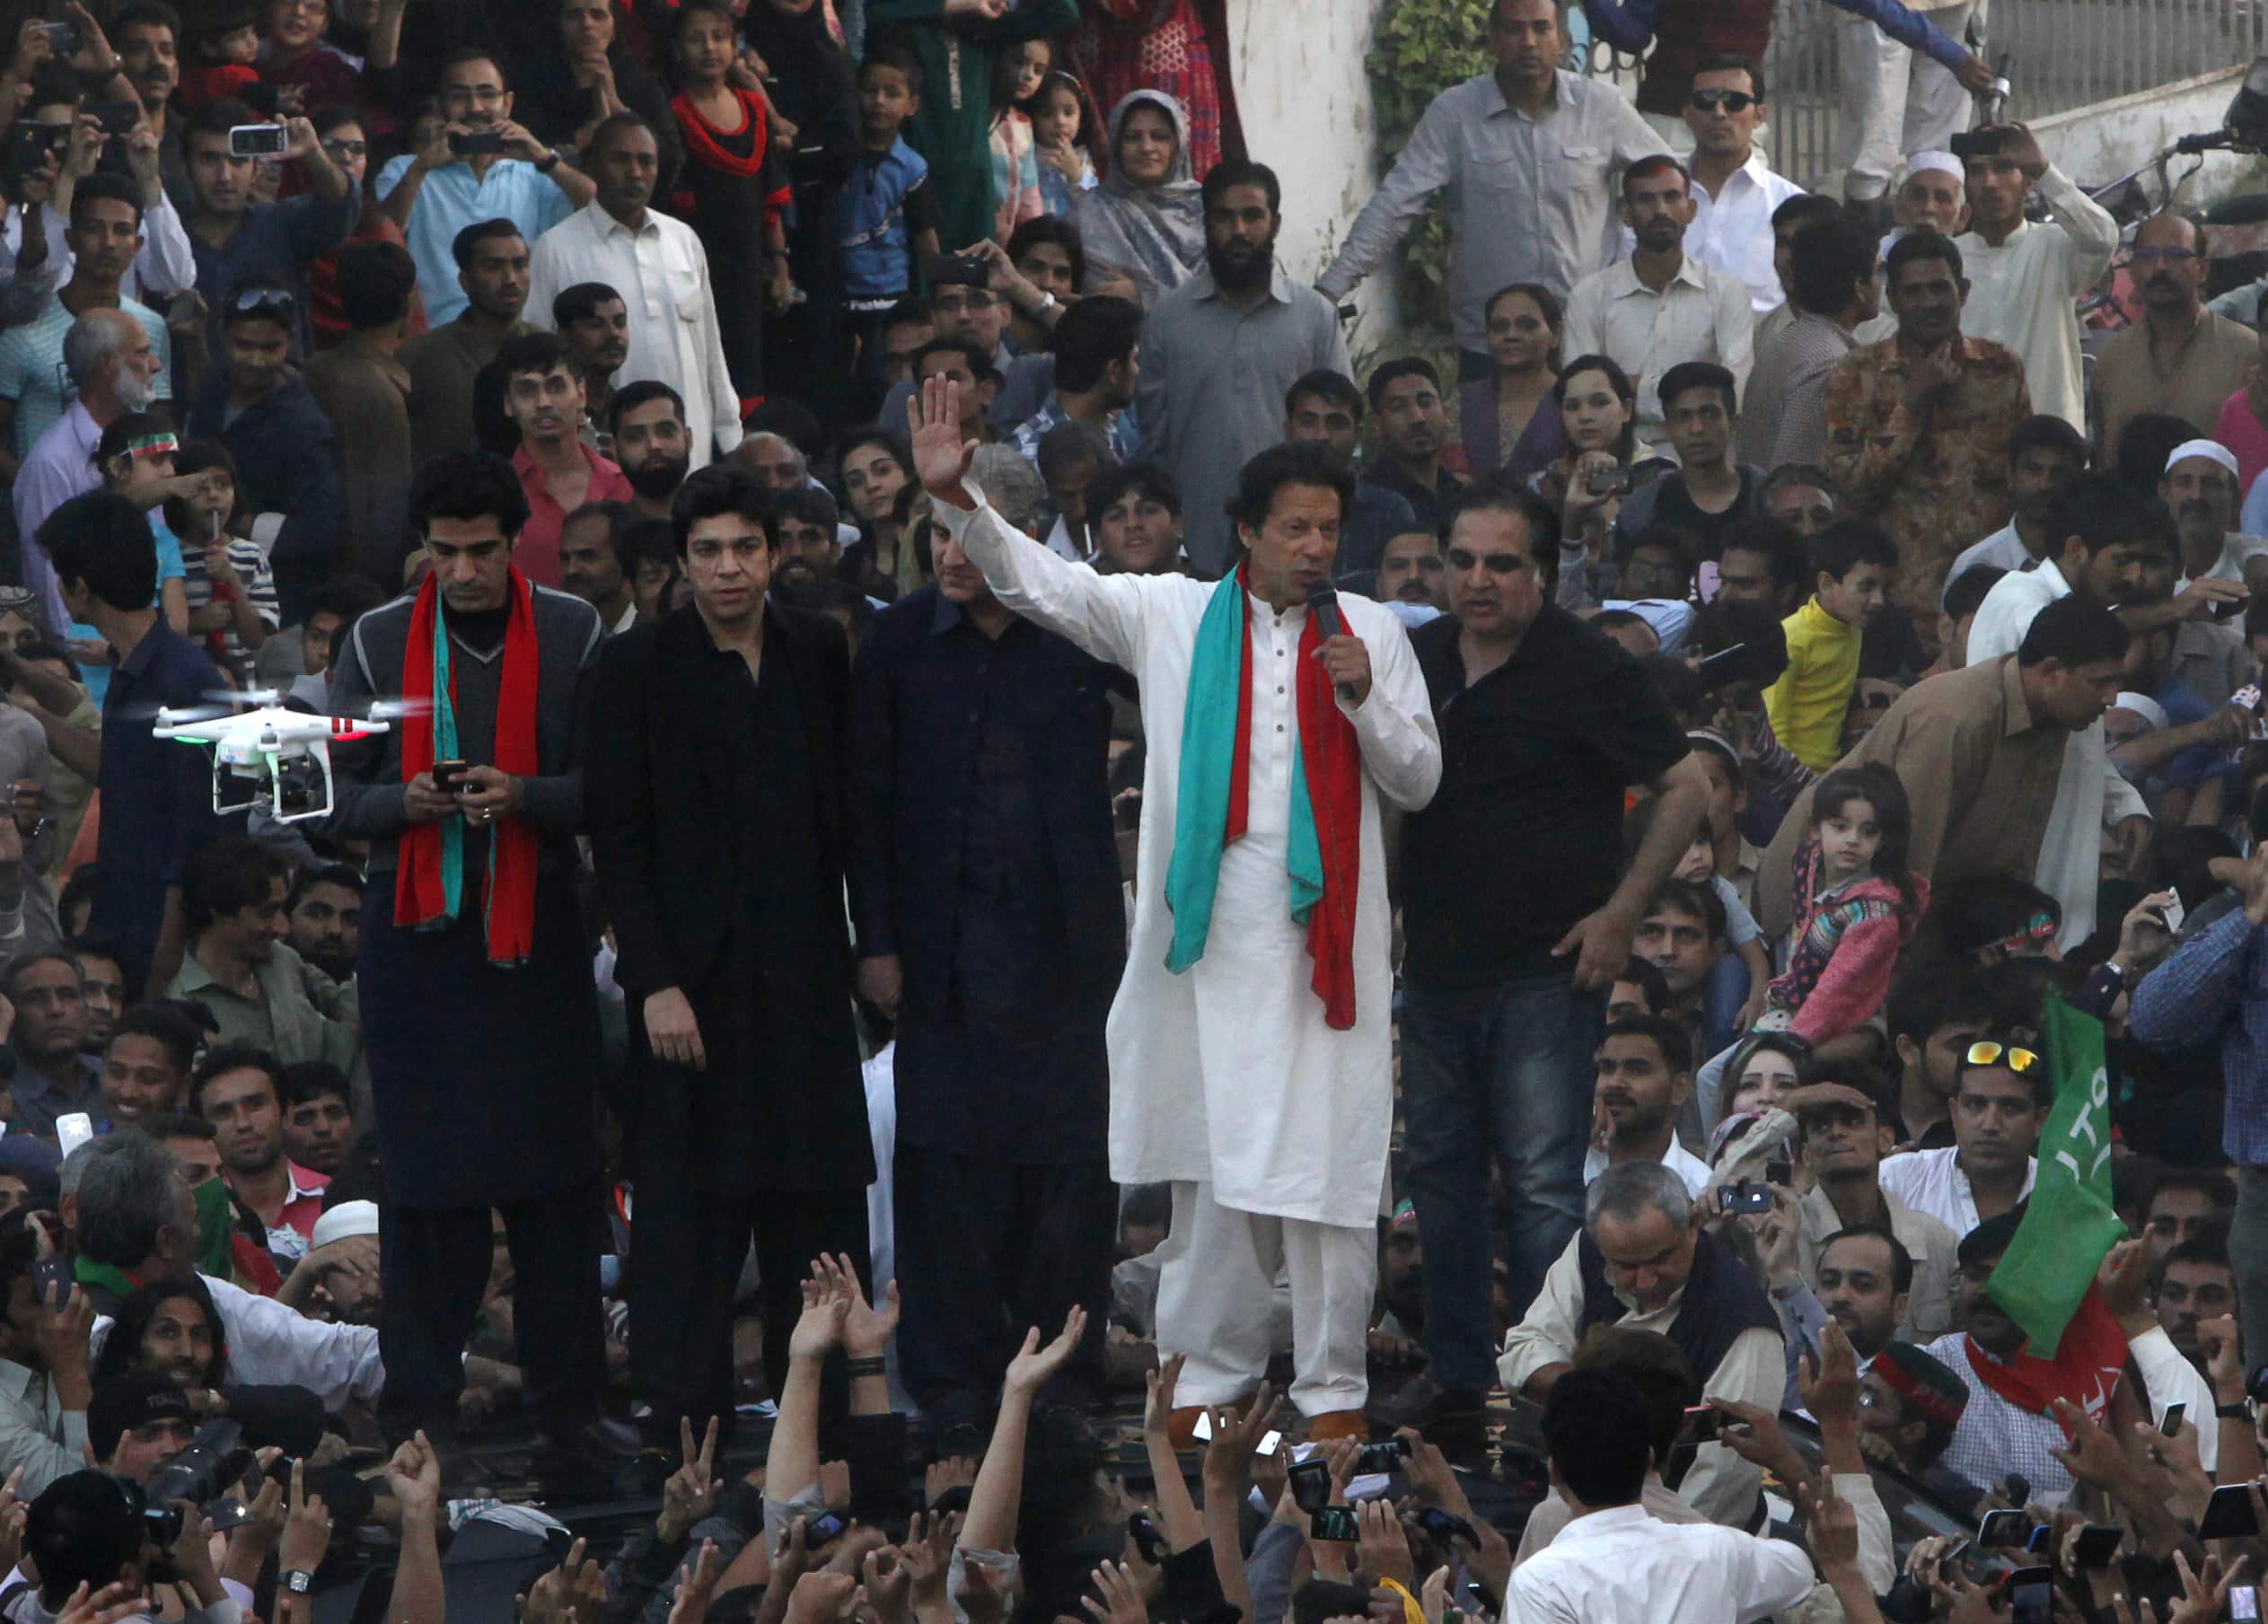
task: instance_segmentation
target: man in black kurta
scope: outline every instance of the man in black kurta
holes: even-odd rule
[[[387,1198],[382,1207],[383,1392],[380,1418],[391,1438],[423,1429],[439,1444],[453,1434],[463,1350],[491,1271],[491,1207],[502,1212],[517,1277],[515,1326],[530,1409],[547,1438],[561,1449],[619,1446],[598,1427],[605,1374],[596,1260],[604,1244],[596,1081],[598,1035],[591,971],[576,893],[576,835],[583,825],[583,777],[575,744],[581,689],[603,630],[584,601],[524,582],[510,557],[528,511],[519,478],[502,459],[470,451],[445,453],[421,470],[410,500],[438,601],[434,643],[444,636],[453,741],[435,737],[437,713],[395,716],[385,733],[334,747],[334,837],[372,842],[357,978]],[[371,610],[356,622],[332,667],[332,708],[354,715],[421,688],[411,654],[422,598],[413,593]],[[461,853],[462,890],[455,915],[418,923],[400,883],[406,838],[435,825],[450,830]],[[535,834],[532,926],[523,957],[497,937],[491,856],[516,821]],[[510,628],[523,593],[534,644],[533,772],[505,772]],[[404,775],[405,749],[416,759],[469,764],[454,792],[427,771]]]
[[[629,1008],[635,1079],[630,1339],[634,1376],[653,1409],[649,1437],[675,1438],[681,1416],[700,1431],[711,1416],[733,1418],[730,1333],[735,1283],[752,1239],[761,1279],[767,1364],[776,1392],[786,1376],[787,1333],[800,1313],[799,1285],[820,1251],[847,1253],[864,1273],[868,1247],[865,1189],[875,1174],[851,1006],[852,967],[844,904],[842,740],[848,675],[848,643],[838,622],[765,603],[778,539],[764,490],[744,469],[716,467],[695,473],[677,493],[672,518],[694,604],[609,641],[593,683],[588,733],[593,849]]]
[[[862,645],[854,682],[851,820],[862,986],[897,1021],[894,1235],[904,1313],[899,1344],[901,1374],[916,1403],[943,1424],[981,1417],[1027,1327],[1058,1323],[1073,1303],[1087,1308],[1094,1343],[1065,1371],[1064,1386],[1093,1383],[1107,1302],[1117,1207],[1105,1150],[1108,1076],[1103,1025],[1123,968],[1126,922],[1107,785],[1111,667],[1003,607],[956,545],[937,546],[936,581],[876,616]],[[1016,512],[1019,484],[1034,508],[1045,493],[1013,451],[1015,468],[980,475],[1012,522],[1035,524],[1036,511]]]

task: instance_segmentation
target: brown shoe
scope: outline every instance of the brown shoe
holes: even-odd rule
[[[1307,1437],[1310,1442],[1318,1443],[1349,1437],[1367,1440],[1369,1429],[1367,1418],[1361,1409],[1341,1409],[1323,1413],[1309,1418]]]

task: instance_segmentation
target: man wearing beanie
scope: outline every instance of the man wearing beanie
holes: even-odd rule
[[[88,1411],[88,1443],[94,1459],[110,1473],[145,1486],[157,1468],[187,1447],[196,1434],[196,1418],[188,1393],[165,1374],[135,1369],[110,1378],[97,1384]]]

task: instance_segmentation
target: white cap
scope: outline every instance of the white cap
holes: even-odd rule
[[[2237,459],[2229,449],[2217,441],[2206,437],[2186,441],[2176,446],[2169,455],[2165,471],[2169,474],[2179,462],[2193,458],[2203,458],[2222,466],[2233,478],[2240,478]]]
[[[2170,718],[2163,706],[2150,697],[2133,691],[2123,691],[2116,696],[2111,707],[2132,712],[2147,722],[2151,731],[2162,730],[2170,726]]]
[[[311,1237],[310,1248],[319,1248],[339,1240],[363,1236],[376,1237],[379,1233],[379,1208],[373,1200],[352,1200],[340,1203],[324,1211],[317,1220]]]
[[[1926,149],[1908,154],[1905,170],[1909,176],[1925,171],[1943,172],[1965,180],[1965,165],[1949,151],[1936,149]]]

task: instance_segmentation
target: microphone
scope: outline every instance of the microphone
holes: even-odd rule
[[[1341,634],[1346,628],[1337,603],[1337,595],[1333,587],[1326,581],[1317,584],[1308,594],[1306,604],[1309,611],[1316,619],[1320,635],[1325,638]],[[1337,694],[1351,704],[1356,697],[1351,684],[1341,682],[1335,685]]]

